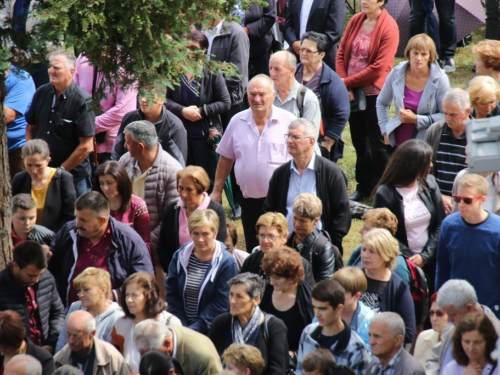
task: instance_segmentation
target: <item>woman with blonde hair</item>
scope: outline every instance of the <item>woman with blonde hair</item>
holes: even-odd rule
[[[470,115],[475,119],[487,118],[500,115],[500,107],[497,105],[500,100],[500,84],[495,79],[490,76],[479,76],[472,80],[466,90],[470,96],[470,101],[472,110]]]
[[[261,352],[256,347],[244,344],[242,345],[232,344],[223,352],[222,358],[228,370],[232,371],[237,375],[261,375],[265,365]]]
[[[491,76],[495,81],[500,82],[500,41],[496,40],[483,40],[476,44],[472,49],[476,59],[474,63],[476,70],[476,75],[484,75]]]
[[[66,327],[66,322],[69,315],[76,310],[85,310],[92,314],[96,320],[96,337],[107,342],[111,341],[111,332],[115,321],[124,315],[122,308],[113,300],[112,290],[110,276],[109,272],[99,268],[88,267],[73,280],[73,285],[77,291],[77,294],[80,300],[72,303],[67,313],[65,323],[62,328],[55,350],[56,354],[60,350],[67,344]]]
[[[401,316],[405,323],[406,330],[405,339],[405,343],[411,343],[415,333],[416,321],[413,301],[409,287],[403,281],[398,275],[393,272],[397,264],[397,258],[399,254],[399,243],[388,230],[380,228],[373,228],[364,235],[362,244],[361,257],[367,282],[367,288],[359,300],[376,312],[384,312],[388,311],[397,313]]]

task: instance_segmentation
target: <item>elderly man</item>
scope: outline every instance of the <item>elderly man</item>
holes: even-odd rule
[[[459,212],[454,213],[445,218],[442,223],[439,237],[437,255],[436,284],[436,291],[447,281],[451,279],[464,279],[471,283],[477,292],[480,303],[484,304],[493,310],[498,318],[500,314],[500,291],[497,286],[500,282],[500,274],[498,270],[500,266],[500,217],[484,210],[483,206],[488,190],[488,184],[484,177],[477,174],[467,174],[458,181],[458,189],[453,198],[457,203]]]
[[[124,281],[131,274],[142,271],[154,274],[152,263],[147,246],[134,229],[116,220],[110,216],[109,204],[106,198],[100,193],[94,191],[84,194],[75,201],[75,212],[76,220],[68,222],[57,234],[51,245],[52,256],[50,260],[49,267],[57,282],[58,291],[65,306],[69,307],[71,303],[78,300],[77,291],[72,284],[73,279],[88,267],[102,268],[110,273],[113,290],[114,299],[117,300],[118,292]]]
[[[322,113],[323,133],[322,145],[329,154],[331,160],[336,161],[343,156],[343,150],[344,144],[341,137],[342,132],[346,124],[350,114],[350,105],[349,96],[346,88],[338,74],[323,62],[327,46],[326,36],[315,32],[307,32],[302,36],[300,48],[300,63],[297,68],[295,75],[297,81],[313,91],[319,99]]]
[[[156,260],[155,251],[163,216],[167,206],[178,199],[176,173],[182,169],[181,164],[162,148],[158,140],[155,126],[150,121],[136,121],[131,123],[124,129],[125,139],[125,146],[129,151],[120,158],[119,162],[124,166],[133,184],[133,193],[144,199],[147,205],[151,222],[151,247],[153,251],[153,256]]]
[[[403,320],[399,314],[392,312],[382,312],[374,316],[371,320],[369,331],[370,338],[369,343],[371,347],[371,354],[375,357],[371,362],[366,370],[365,375],[379,375],[383,374],[404,375],[425,375],[425,371],[420,364],[414,357],[404,350],[403,346],[405,334],[405,325]]]
[[[86,375],[94,374],[105,375],[128,375],[130,372],[127,364],[118,350],[112,345],[95,337],[96,329],[96,322],[93,316],[87,311],[79,310],[70,314],[67,320],[66,327],[68,342],[54,357],[56,367],[60,367],[64,365],[71,365],[79,369]]]
[[[182,165],[184,165],[187,158],[188,149],[187,142],[187,132],[181,120],[165,107],[165,92],[161,97],[155,94],[152,100],[145,96],[140,98],[140,108],[136,110],[129,112],[124,116],[120,126],[111,157],[112,160],[119,160],[121,156],[127,152],[124,145],[125,143],[124,130],[126,126],[133,122],[138,121],[145,120],[154,124],[159,141],[164,151],[166,151]]]
[[[438,306],[448,314],[448,320],[451,324],[446,325],[441,335],[441,340],[432,349],[432,358],[427,361],[426,366],[426,373],[429,375],[436,375],[440,374],[447,364],[453,360],[452,352],[453,346],[452,338],[455,331],[455,327],[467,313],[478,312],[485,314],[494,325],[496,333],[500,335],[500,322],[493,312],[486,306],[479,304],[476,292],[471,284],[464,280],[449,280],[441,286],[438,292],[437,302]]]
[[[53,353],[55,347],[64,322],[64,307],[59,296],[54,278],[47,268],[47,263],[45,251],[39,243],[28,240],[17,245],[13,252],[13,260],[0,274],[0,311],[11,310],[16,311],[22,318],[28,335],[32,343],[43,347]]]
[[[273,103],[276,94],[272,79],[264,75],[258,75],[250,81],[248,88],[248,97],[250,109],[241,112],[234,116],[222,138],[217,150],[220,155],[220,159],[217,168],[214,187],[211,197],[216,201],[221,202],[221,194],[226,180],[234,163],[236,179],[242,191],[243,198],[241,202],[242,210],[242,219],[247,249],[252,249],[258,245],[255,226],[256,221],[263,213],[263,203],[268,192],[269,182],[272,174],[276,168],[287,161],[289,157],[285,146],[286,140],[282,137],[286,134],[289,123],[295,118],[291,113],[275,107]]]
[[[21,355],[16,355],[6,364],[4,368],[3,375],[42,375],[42,366],[40,362],[35,358],[30,355],[26,354],[19,354]]]
[[[4,113],[7,126],[8,154],[11,181],[15,174],[24,170],[24,164],[22,156],[22,148],[26,142],[25,135],[27,123],[24,114],[29,107],[34,94],[36,90],[33,80],[29,73],[16,67],[12,67],[5,72],[5,84],[7,95],[4,101],[3,106]]]
[[[321,118],[321,112],[318,99],[311,90],[296,81],[295,76],[297,60],[292,53],[285,51],[280,51],[272,55],[269,64],[270,77],[273,79],[277,93],[273,103],[276,107],[284,109],[292,113],[298,118],[305,118],[311,120],[317,128],[317,135],[319,135],[319,130]]]
[[[466,126],[463,122],[470,119],[470,98],[467,92],[458,88],[452,88],[443,96],[442,106],[445,119],[430,126],[425,135],[425,141],[433,147],[433,155],[431,173],[435,176],[441,191],[446,214],[452,213],[452,189],[454,180],[457,174],[462,170],[467,167],[465,149],[467,145],[466,133]]]
[[[264,206],[265,211],[281,212],[288,220],[291,231],[294,227],[293,218],[293,203],[298,194],[305,193],[311,193],[322,200],[323,208],[320,219],[316,225],[318,229],[323,229],[330,235],[332,243],[342,252],[342,239],[349,232],[351,220],[346,178],[341,169],[334,163],[315,154],[314,150],[316,127],[311,121],[304,119],[298,119],[290,123],[286,136],[288,152],[294,159],[278,168],[273,174],[269,183],[269,189]]]
[[[214,345],[206,336],[185,327],[179,326],[167,326],[152,319],[147,319],[137,324],[134,329],[134,343],[136,348],[142,355],[151,350],[158,350],[178,360],[186,374],[208,375],[221,373],[222,369],[220,358]]]
[[[75,84],[73,80],[75,72],[75,56],[71,53],[64,51],[56,51],[49,55],[50,66],[49,71],[50,83],[42,86],[36,91],[29,109],[25,116],[28,124],[26,130],[26,140],[37,138],[43,139],[48,143],[51,153],[50,167],[58,167],[70,172],[74,178],[75,189],[78,197],[92,189],[91,176],[91,166],[88,156],[93,150],[93,137],[95,133],[94,125],[95,119],[94,113],[90,108],[90,95]]]

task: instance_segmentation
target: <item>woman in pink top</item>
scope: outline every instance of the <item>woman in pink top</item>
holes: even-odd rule
[[[99,165],[94,174],[94,186],[95,190],[103,194],[108,200],[110,208],[110,213],[113,218],[121,222],[134,228],[148,246],[149,249],[150,239],[150,219],[147,207],[145,201],[139,197],[132,194],[132,183],[126,171],[122,165],[115,161],[109,161]]]

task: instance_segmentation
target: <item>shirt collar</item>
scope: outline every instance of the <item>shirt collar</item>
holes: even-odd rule
[[[391,368],[394,368],[395,366],[399,361],[402,354],[403,348],[402,346],[398,351],[391,359],[385,369],[383,367],[379,359],[377,357],[377,365],[380,371],[381,372],[386,371]]]
[[[207,31],[210,33],[215,36],[220,35],[223,23],[225,19],[223,19],[212,29]]]
[[[306,169],[309,169],[313,171],[315,170],[315,159],[316,155],[314,152],[309,163]],[[299,173],[295,165],[295,163],[293,159],[292,158],[291,166],[290,164],[290,169],[298,173]]]
[[[446,134],[448,134],[454,137],[452,130],[448,125],[449,124],[445,123],[445,130]],[[466,135],[466,132],[465,132],[458,137],[455,139],[465,139]]]
[[[75,85],[76,85],[73,80],[70,85],[64,90],[63,90],[59,96],[59,98],[55,98],[55,102],[56,101],[62,98],[62,99],[66,100],[68,95],[73,91]],[[54,96],[56,92],[54,85],[51,85]]]

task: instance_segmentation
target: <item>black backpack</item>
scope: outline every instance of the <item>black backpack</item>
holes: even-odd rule
[[[331,238],[328,232],[324,230],[320,230],[321,233],[315,243],[310,256],[318,256],[322,250],[325,244],[329,241],[331,242]],[[340,252],[336,246],[332,244],[335,258],[335,266],[334,270],[336,271],[344,267],[342,256]],[[310,263],[312,264],[312,259],[309,259]]]

